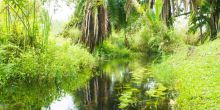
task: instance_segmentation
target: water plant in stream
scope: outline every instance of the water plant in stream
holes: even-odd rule
[[[157,109],[165,109],[170,110],[172,109],[172,105],[169,104],[170,100],[174,97],[173,91],[169,90],[169,88],[165,87],[163,84],[156,81],[154,79],[151,74],[149,74],[145,68],[139,68],[141,67],[137,68],[131,73],[131,79],[126,85],[125,83],[124,89],[123,89],[119,99],[120,101],[119,108],[124,109],[132,109],[136,110],[143,109],[148,109],[152,110]]]

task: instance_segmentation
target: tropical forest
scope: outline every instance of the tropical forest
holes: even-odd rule
[[[0,0],[0,110],[220,110],[220,19],[220,0]]]

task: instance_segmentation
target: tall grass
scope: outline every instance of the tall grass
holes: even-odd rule
[[[0,3],[1,7],[1,12],[0,16],[1,20],[0,19],[1,27],[0,31],[1,39],[3,40],[13,44],[25,50],[29,48],[29,47],[33,47],[38,48],[41,42],[47,42],[48,36],[49,36],[50,24],[50,20],[48,14],[42,6],[42,4],[38,1],[34,0],[28,1],[22,0],[18,1],[10,0],[12,1],[5,0]],[[45,38],[41,39],[40,38],[41,36]]]

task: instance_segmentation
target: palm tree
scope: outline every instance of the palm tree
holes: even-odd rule
[[[190,31],[195,32],[199,27],[201,31],[201,28],[205,26],[206,26],[206,32],[209,33],[210,33],[210,40],[215,40],[218,32],[219,26],[218,27],[219,22],[220,8],[220,0],[211,0],[199,1],[201,2],[191,0],[190,2],[191,8],[191,24]]]
[[[94,50],[96,45],[98,45],[103,42],[103,40],[107,37],[108,33],[108,18],[107,9],[105,3],[105,1],[93,0],[88,0],[86,1],[85,10],[85,14],[82,25],[82,33],[81,41],[87,45],[85,46],[88,46],[91,53]]]

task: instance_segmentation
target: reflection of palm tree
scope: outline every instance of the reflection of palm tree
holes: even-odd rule
[[[118,108],[117,106],[119,102],[118,100],[118,96],[121,90],[119,89],[120,90],[113,89],[113,92],[110,88],[113,83],[111,81],[111,77],[109,77],[109,74],[103,72],[103,70],[99,71],[99,73],[100,75],[95,77],[90,80],[86,87],[78,90],[77,95],[73,95],[77,98],[74,99],[87,99],[83,102],[80,102],[82,103],[78,106],[83,106],[82,109],[90,109],[105,110],[109,109],[110,110],[115,110]],[[114,82],[114,88],[121,85],[121,82],[116,82],[118,81]]]

